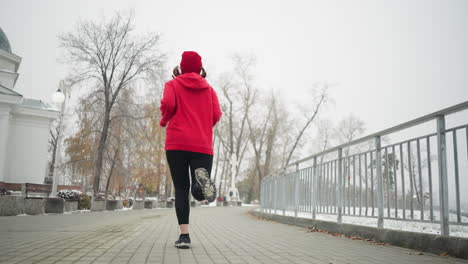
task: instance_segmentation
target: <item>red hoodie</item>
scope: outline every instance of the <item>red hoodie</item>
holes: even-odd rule
[[[219,120],[222,114],[219,104],[216,92],[200,74],[191,72],[180,75],[165,84],[163,96],[160,108],[162,116],[160,124],[164,128],[169,121],[166,132],[165,150],[183,150],[204,153],[213,155],[213,148],[212,144],[213,132],[213,127]]]

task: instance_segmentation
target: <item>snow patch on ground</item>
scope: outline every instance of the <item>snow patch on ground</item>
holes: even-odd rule
[[[216,200],[208,204],[201,204],[200,207],[216,207]]]
[[[409,221],[388,219],[384,219],[384,228],[389,229],[405,231],[435,234],[440,235],[440,223],[430,223],[413,221]],[[362,216],[352,216],[342,215],[342,223],[366,226],[377,227],[377,218],[366,217]],[[450,236],[459,237],[468,237],[468,226],[449,224],[450,232]],[[337,215],[329,214],[316,214],[316,219],[319,220],[331,222],[337,222]],[[308,212],[298,212],[297,214],[298,218],[312,219],[312,213]],[[286,210],[284,216],[294,216],[294,211]],[[451,214],[449,218],[452,220],[456,220],[456,214]],[[462,217],[462,223],[467,223],[468,219],[467,217]],[[283,210],[277,210],[276,215],[283,215]],[[420,216],[419,212],[414,211],[415,219],[419,219],[415,216]],[[275,214],[275,210],[271,210],[271,214]],[[261,211],[261,209],[257,207],[256,211]]]
[[[133,210],[133,207],[128,207],[130,208],[124,207],[121,209],[117,209],[113,211],[126,211]]]
[[[72,211],[74,213],[88,213],[92,211],[88,209],[84,209],[80,210]]]

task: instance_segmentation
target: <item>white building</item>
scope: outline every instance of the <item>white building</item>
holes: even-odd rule
[[[21,57],[12,53],[11,47],[8,39],[0,27],[0,182],[17,183],[44,183],[44,179],[48,161],[48,150],[49,128],[51,121],[57,118],[60,113],[49,105],[39,100],[27,99],[15,91],[15,85],[19,76],[18,71],[21,61]]]

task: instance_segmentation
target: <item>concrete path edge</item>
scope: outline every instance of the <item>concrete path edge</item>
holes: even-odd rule
[[[438,235],[405,231],[385,229],[380,229],[373,227],[364,226],[349,224],[340,224],[332,222],[302,218],[296,218],[292,216],[272,215],[253,210],[249,210],[250,214],[264,219],[271,220],[282,223],[304,227],[313,228],[334,233],[339,233],[348,236],[355,236],[373,240],[379,242],[384,242],[394,246],[402,247],[430,253],[439,254],[447,253],[449,255],[464,259],[468,259],[468,239],[457,237],[446,237]]]

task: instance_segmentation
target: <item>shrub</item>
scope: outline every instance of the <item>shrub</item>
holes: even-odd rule
[[[0,188],[0,195],[11,195],[11,192],[9,191],[5,188]]]
[[[115,200],[115,196],[114,196],[110,194],[107,195],[103,192],[99,192],[94,198],[94,200]]]
[[[66,200],[79,200],[81,192],[76,190],[71,190],[65,189],[67,190],[60,190],[57,195],[57,196]]]
[[[78,205],[78,209],[81,210],[89,210],[91,207],[91,201],[90,196],[84,193],[83,192],[80,196]]]

